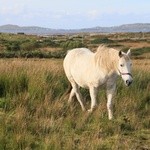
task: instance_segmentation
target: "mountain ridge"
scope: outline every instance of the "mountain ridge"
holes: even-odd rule
[[[135,23],[133,24],[124,24],[119,26],[103,27],[98,26],[89,28],[73,29],[57,29],[47,28],[36,26],[21,26],[9,24],[4,25],[0,26],[0,32],[5,33],[17,33],[22,32],[26,34],[46,35],[57,34],[64,34],[81,33],[107,33],[124,32],[150,32],[150,23]]]

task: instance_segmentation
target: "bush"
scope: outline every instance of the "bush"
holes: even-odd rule
[[[149,53],[150,51],[150,47],[144,47],[142,48],[138,48],[133,50],[132,53],[133,56],[137,56],[141,55],[145,53]]]
[[[11,41],[13,42],[8,42],[10,43],[6,44],[6,49],[9,51],[19,51],[20,50],[20,46],[19,42],[15,41]]]
[[[91,41],[92,44],[104,44],[113,43],[113,40],[111,40],[106,37],[102,38],[97,38]]]
[[[61,51],[57,52],[58,51],[54,52],[48,52],[37,50],[32,51],[34,50],[30,51],[16,51],[18,52],[12,51],[8,51],[0,52],[0,58],[20,58],[18,57],[23,58],[64,58],[64,57],[66,53],[65,51]]]
[[[55,47],[59,46],[59,44],[55,42],[50,39],[45,39],[42,43],[41,41],[41,46],[44,47],[50,46],[51,47]]]
[[[82,42],[78,41],[67,41],[62,43],[61,42],[61,47],[65,50],[74,49],[72,48],[77,48],[84,47],[84,44]]]
[[[24,43],[21,45],[21,50],[27,50],[25,51],[33,50],[40,47],[40,44],[39,43],[34,41],[35,42],[30,42],[32,41]]]

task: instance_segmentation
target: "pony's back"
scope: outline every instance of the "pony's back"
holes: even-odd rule
[[[69,68],[70,64],[71,66],[76,63],[80,63],[81,64],[83,62],[89,61],[87,60],[90,59],[91,55],[93,55],[93,54],[89,49],[85,48],[76,48],[68,51],[66,56],[64,60],[64,69],[66,70],[68,66]]]
[[[83,81],[80,80],[84,80],[86,77],[88,73],[89,75],[93,67],[94,59],[93,60],[94,56],[94,53],[89,50],[90,49],[84,48],[77,48],[69,51],[68,52],[64,60],[64,68],[66,75],[69,80],[70,81],[74,79],[74,81],[76,81],[80,86],[84,86],[82,85]],[[81,85],[80,82],[81,82],[82,82]]]

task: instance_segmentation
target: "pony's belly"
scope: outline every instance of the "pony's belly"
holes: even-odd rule
[[[82,78],[76,77],[74,75],[74,79],[77,84],[81,87],[85,88],[94,87],[98,87],[106,83],[107,79],[106,78],[100,79],[102,78],[97,78],[96,80],[96,78],[92,80],[93,79],[90,80],[85,77],[86,78]]]
[[[74,77],[75,82],[81,87],[84,88],[88,88],[88,83],[81,79],[77,77]]]

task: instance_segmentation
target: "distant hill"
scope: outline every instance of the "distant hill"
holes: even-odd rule
[[[11,24],[0,26],[0,32],[7,33],[17,33],[22,32],[26,34],[31,34],[44,35],[59,34],[63,34],[80,33],[107,33],[124,32],[150,32],[150,23],[138,23],[134,24],[127,24],[119,26],[107,27],[95,27],[91,28],[77,29],[58,29],[45,28],[36,26],[27,26],[23,27],[15,25],[11,25]]]

